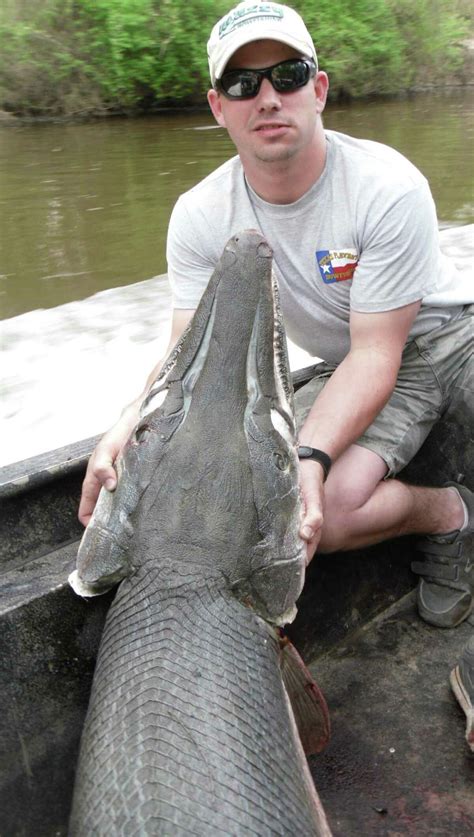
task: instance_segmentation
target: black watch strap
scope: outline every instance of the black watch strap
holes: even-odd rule
[[[332,464],[332,461],[329,455],[322,451],[308,446],[298,446],[298,457],[301,459],[311,459],[320,463],[324,472],[324,482],[327,478]]]

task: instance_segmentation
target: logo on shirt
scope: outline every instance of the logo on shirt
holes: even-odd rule
[[[353,278],[354,271],[358,263],[358,254],[353,250],[337,251],[333,250],[316,251],[316,259],[322,279],[325,284],[330,284],[336,282],[345,281]]]

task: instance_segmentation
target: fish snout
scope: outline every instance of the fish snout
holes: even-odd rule
[[[273,259],[273,251],[269,244],[259,231],[255,229],[247,229],[233,236],[225,246],[224,253],[233,257],[232,262],[238,258],[239,252],[244,252],[254,250],[258,258]]]

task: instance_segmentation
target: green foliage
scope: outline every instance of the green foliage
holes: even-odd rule
[[[310,0],[295,0],[294,5],[303,16],[314,39],[322,66],[328,73],[333,91],[351,96],[364,96],[374,94],[392,94],[417,87],[439,83],[441,66],[445,75],[454,72],[463,61],[462,40],[467,34],[467,22],[456,10],[456,3],[451,0],[333,0],[315,3]]]
[[[463,55],[460,45],[468,33],[468,22],[456,9],[456,4],[449,0],[419,0],[415,3],[411,0],[390,0],[395,20],[403,41],[405,62],[407,69],[407,84],[411,87],[423,85],[439,85],[447,75],[457,70],[462,63]],[[465,8],[461,2],[460,9]]]
[[[307,0],[303,0],[297,4],[313,36],[320,58],[321,68],[328,72],[332,89],[350,96],[359,96],[374,93],[388,93],[404,87],[403,43],[392,12],[385,0],[334,0],[330,3],[313,4]]]
[[[0,9],[0,107],[16,112],[40,115],[117,112],[158,103],[202,103],[209,84],[206,51],[206,42],[213,24],[232,4],[230,0],[34,0],[4,0]],[[446,73],[456,70],[462,60],[461,40],[466,36],[468,4],[463,0],[320,0],[294,0],[293,4],[302,14],[315,40],[322,66],[330,74],[331,88],[335,93],[358,96],[376,93],[393,93],[424,84],[437,84]]]

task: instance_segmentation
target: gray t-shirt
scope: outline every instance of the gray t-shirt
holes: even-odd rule
[[[247,183],[239,157],[234,157],[178,199],[170,220],[167,251],[168,271],[175,308],[192,308],[196,307],[226,243],[232,235],[249,228],[260,230],[274,250],[274,268],[279,284],[283,314],[288,335],[294,343],[310,353],[330,362],[340,362],[350,348],[349,317],[351,309],[358,312],[380,312],[398,308],[420,299],[424,301],[410,333],[410,338],[426,333],[461,313],[461,306],[442,307],[429,305],[429,295],[447,286],[446,277],[451,268],[440,252],[435,208],[426,179],[407,159],[393,149],[375,142],[357,139],[327,130],[327,159],[322,175],[306,194],[293,204],[275,205],[262,200]]]

